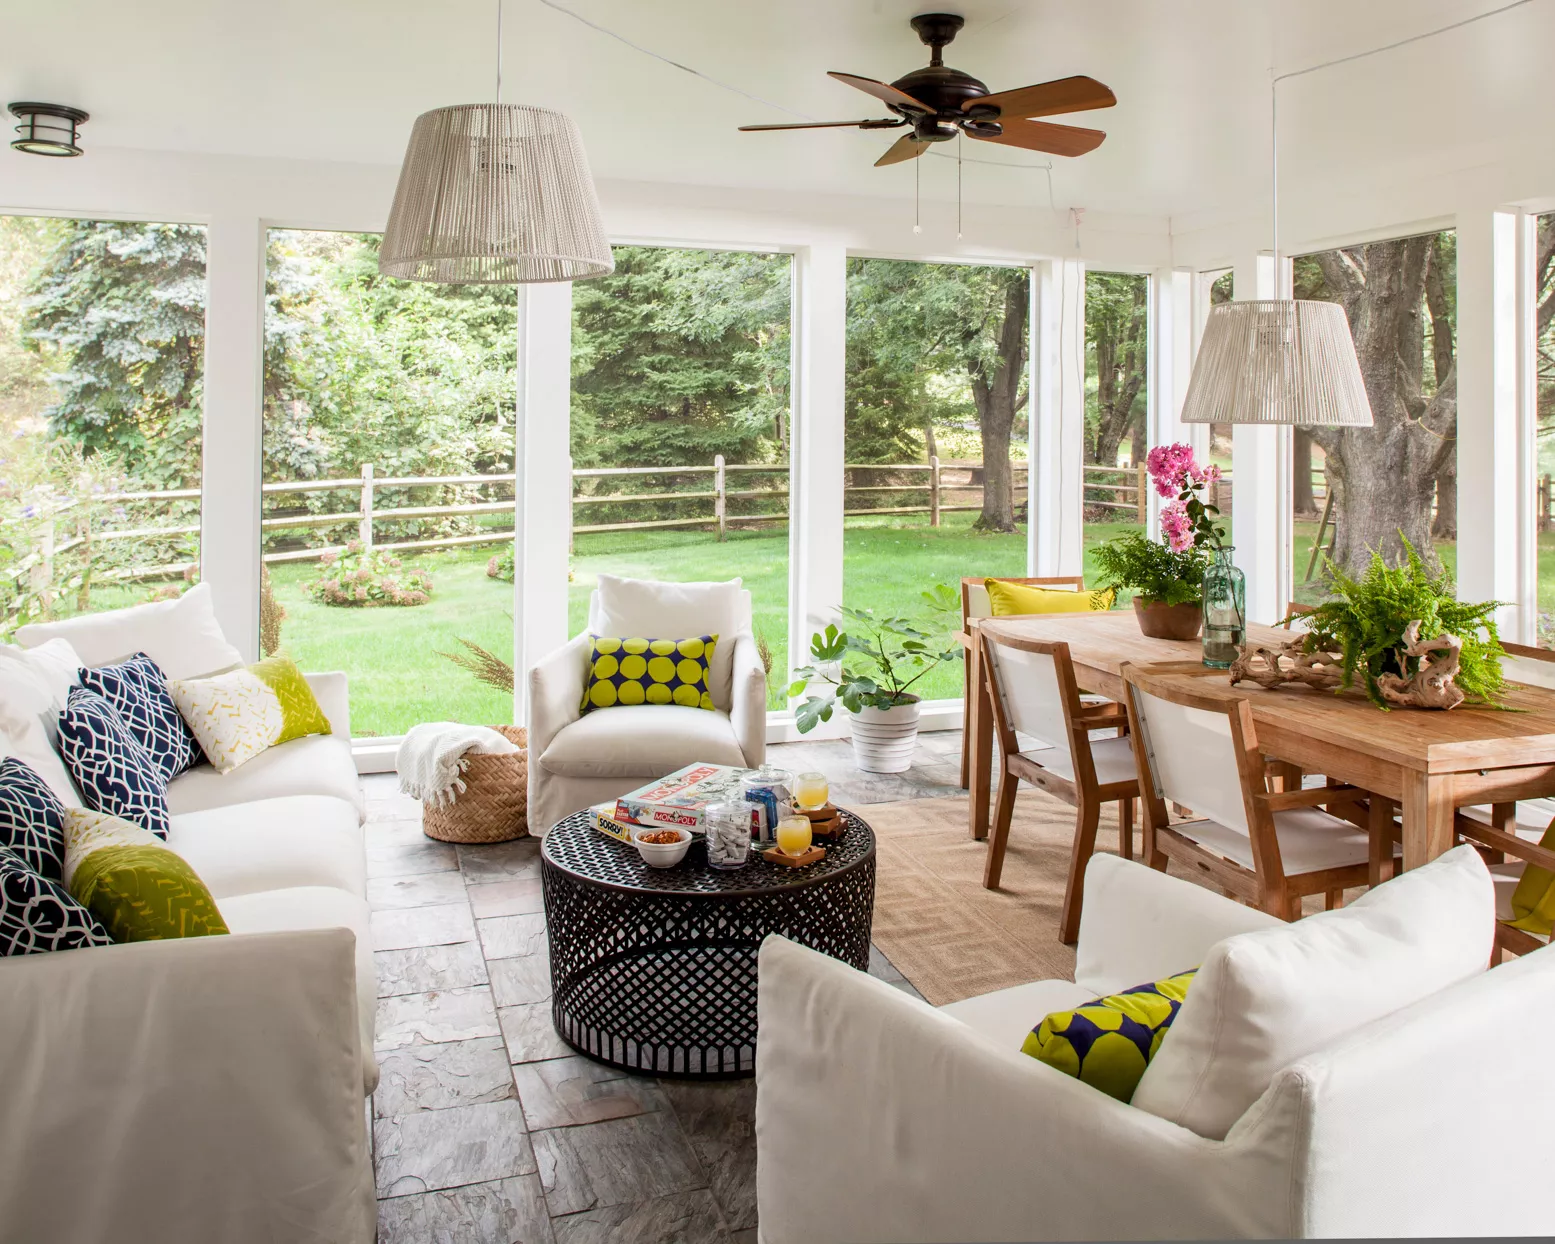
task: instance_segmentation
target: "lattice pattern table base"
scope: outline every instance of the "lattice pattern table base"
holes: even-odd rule
[[[554,1024],[559,1035],[583,1055],[629,1070],[678,1077],[727,1077],[753,1074],[757,1020],[757,952],[764,937],[775,932],[867,971],[875,880],[874,838],[866,823],[851,815],[848,835],[819,866],[795,871],[758,863],[731,874],[708,869],[700,843],[679,869],[649,871],[631,848],[609,841],[575,817],[558,824],[545,839],[542,868],[551,960]]]

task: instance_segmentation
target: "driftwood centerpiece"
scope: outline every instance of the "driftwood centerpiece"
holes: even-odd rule
[[[1415,619],[1404,628],[1403,641],[1397,651],[1398,668],[1415,671],[1408,677],[1388,672],[1377,676],[1378,691],[1388,706],[1448,710],[1458,707],[1467,696],[1454,682],[1460,667],[1462,640],[1450,633],[1422,642],[1419,637],[1421,622]],[[1307,635],[1277,645],[1243,644],[1229,671],[1232,686],[1246,679],[1270,690],[1292,682],[1325,690],[1337,689],[1344,684],[1343,653],[1337,650],[1306,651]]]

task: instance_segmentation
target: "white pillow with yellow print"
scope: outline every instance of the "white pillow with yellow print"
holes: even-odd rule
[[[330,734],[330,725],[306,681],[294,663],[283,657],[271,657],[245,668],[201,679],[169,680],[168,688],[178,709],[216,770],[225,774],[275,745],[311,734]]]
[[[714,710],[714,704],[710,694],[710,668],[719,638],[716,634],[684,639],[626,638],[590,635],[589,669],[580,706],[581,713],[617,706],[670,705]]]

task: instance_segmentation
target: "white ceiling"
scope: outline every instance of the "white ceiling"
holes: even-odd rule
[[[82,139],[88,149],[118,147],[397,164],[413,117],[431,106],[490,98],[496,64],[493,0],[0,0],[0,87],[5,99],[38,98],[80,105],[93,114]],[[1498,7],[1504,0],[976,0],[943,6],[968,18],[946,61],[1001,89],[1084,72],[1114,87],[1120,106],[1074,119],[1110,131],[1103,148],[1077,160],[1053,159],[1057,204],[1158,217],[1213,212],[1267,201],[1270,72],[1302,68]],[[505,98],[563,108],[579,120],[598,177],[908,198],[915,166],[870,167],[893,136],[845,131],[738,135],[737,124],[789,120],[784,113],[656,60],[536,0],[506,0]],[[1473,27],[1376,58],[1297,79],[1280,87],[1283,177],[1375,177],[1393,165],[1460,168],[1541,134],[1539,49],[1555,40],[1555,0],[1537,2]],[[627,39],[785,108],[822,120],[882,115],[871,99],[823,76],[829,68],[890,80],[926,62],[927,51],[906,24],[925,0],[555,0]],[[966,199],[986,203],[1047,203],[1039,156],[968,142],[965,155],[1016,167],[965,166]],[[956,165],[944,158],[921,161],[925,197],[953,195]]]

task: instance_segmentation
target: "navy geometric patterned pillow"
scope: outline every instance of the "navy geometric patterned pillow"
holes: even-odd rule
[[[109,703],[97,693],[78,687],[70,689],[67,705],[59,720],[59,749],[87,807],[130,821],[166,839],[170,827],[165,778],[153,759],[135,738]]]
[[[205,760],[202,749],[180,714],[167,688],[165,674],[153,659],[145,653],[137,653],[132,657],[116,665],[81,669],[79,677],[81,686],[102,696],[114,709],[155,762],[167,781]]]
[[[0,761],[0,848],[7,848],[14,852],[34,871],[53,880],[61,880],[64,860],[63,806],[50,787],[28,766],[13,756]]]
[[[15,852],[0,848],[0,955],[9,956],[89,946],[113,944],[112,938],[91,912],[74,899],[59,881],[48,878],[33,870]]]

